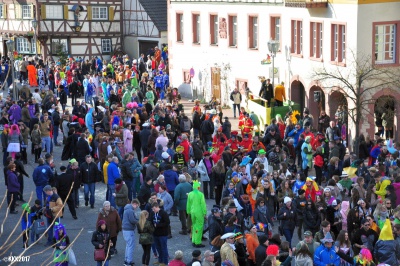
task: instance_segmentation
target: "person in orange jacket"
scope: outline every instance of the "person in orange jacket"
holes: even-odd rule
[[[224,143],[224,147],[226,145],[230,146],[231,151],[232,155],[236,154],[237,150],[238,152],[239,141],[237,139],[238,132],[236,131],[232,131],[231,134],[231,139],[227,141]]]
[[[245,133],[246,134],[252,135],[254,127],[253,122],[249,117],[249,115],[250,114],[246,113],[244,119],[244,123],[242,131],[242,137]]]
[[[249,138],[249,134],[244,133],[242,141],[239,144],[239,146],[243,147],[245,153],[246,151],[246,154],[249,150],[250,145],[251,146],[253,141],[251,140],[253,139]]]

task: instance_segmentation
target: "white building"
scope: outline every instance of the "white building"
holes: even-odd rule
[[[312,69],[324,66],[329,69],[342,68],[346,71],[350,71],[349,65],[353,59],[352,53],[362,53],[372,57],[373,63],[393,67],[400,67],[400,1],[391,0],[233,0],[171,0],[168,9],[168,17],[170,78],[175,87],[183,83],[189,83],[209,100],[212,94],[226,103],[226,87],[229,91],[238,86],[242,92],[247,86],[257,96],[260,89],[259,75],[272,78],[272,66],[260,64],[269,54],[267,43],[270,39],[280,40],[280,49],[275,58],[275,75],[274,83],[285,82],[287,96],[304,107],[308,107],[313,117],[318,117],[320,108],[325,109],[330,116],[334,117],[339,101],[345,97],[338,91],[333,92],[311,78]],[[370,133],[374,132],[374,119],[372,115],[363,126],[363,131]],[[320,106],[314,102],[313,91],[321,91],[323,99]],[[395,99],[399,99],[400,95],[399,88],[388,88]],[[400,108],[396,108],[395,126],[400,124]],[[374,94],[374,98],[387,94],[383,88]],[[192,67],[195,73],[191,80],[189,72]]]

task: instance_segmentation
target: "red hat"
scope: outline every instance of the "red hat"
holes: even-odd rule
[[[218,128],[218,132],[222,132],[222,126]]]
[[[272,255],[274,256],[278,256],[279,252],[279,247],[276,245],[269,245],[267,248],[266,252],[267,256]]]
[[[232,130],[231,135],[236,136],[238,135],[238,131],[233,131]]]
[[[203,154],[204,158],[206,156],[210,156],[210,152],[209,151],[205,151]]]

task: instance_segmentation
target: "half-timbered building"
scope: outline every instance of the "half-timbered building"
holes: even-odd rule
[[[14,38],[18,53],[32,55],[36,53],[36,47],[38,47],[38,53],[43,55],[46,58],[51,57],[55,58],[62,53],[76,57],[80,56],[86,60],[93,56],[99,56],[106,59],[114,52],[122,49],[122,18],[121,14],[122,8],[122,0],[101,1],[93,0],[86,1],[74,0],[70,1],[46,0],[29,2],[25,1],[11,1],[5,0],[1,6],[0,18],[2,45],[2,53],[6,52],[6,47],[5,43],[9,38]],[[38,25],[36,30],[32,26],[32,20],[36,20]],[[37,41],[37,46],[35,43],[35,38]]]
[[[124,50],[132,57],[138,57],[140,53],[145,53],[151,48],[153,48],[158,45],[159,47],[163,43],[167,43],[167,0],[124,0],[123,7]]]

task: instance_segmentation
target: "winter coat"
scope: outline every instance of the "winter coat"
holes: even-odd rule
[[[165,182],[168,190],[169,191],[171,192],[175,190],[176,187],[179,183],[178,173],[171,169],[164,171]]]
[[[96,164],[93,162],[92,161],[89,165],[85,160],[85,162],[81,164],[80,168],[82,175],[82,182],[85,184],[93,183],[97,182],[100,178],[99,177],[100,174]]]
[[[91,241],[95,249],[100,249],[99,244],[103,245],[103,247],[102,247],[105,251],[106,256],[107,254],[108,247],[110,240],[111,237],[107,229],[104,231],[102,230],[100,226],[99,226],[96,231],[93,232]],[[107,259],[106,257],[106,260],[108,260],[111,258],[110,253]]]
[[[54,176],[52,171],[50,167],[48,165],[42,164],[44,165],[40,165],[34,169],[33,176],[33,180],[36,186],[44,186],[48,185],[51,180],[53,180]]]
[[[121,184],[118,185],[117,183],[115,186],[116,190],[115,192],[116,194],[115,199],[116,205],[119,207],[123,207],[129,202],[128,193],[128,188],[126,184],[125,183],[121,183]]]
[[[266,254],[267,246],[264,245],[264,243],[260,243],[260,245],[256,248],[255,252],[256,264],[257,266],[261,266],[263,261],[264,261],[267,256]]]
[[[317,231],[320,227],[321,220],[321,216],[316,209],[309,209],[307,207],[303,214],[303,221],[304,231],[309,230],[313,232]]]
[[[135,231],[136,228],[139,221],[141,211],[139,207],[135,209],[133,208],[132,204],[126,204],[124,208],[124,212],[122,222],[122,230],[127,231]]]
[[[108,213],[105,212],[104,208],[101,208],[96,222],[97,225],[98,221],[103,220],[105,221],[110,234],[110,237],[116,237],[121,230],[122,230],[122,226],[120,217],[117,211],[114,207],[110,206],[110,209]]]
[[[74,155],[77,161],[81,163],[82,163],[85,161],[85,157],[88,155],[90,155],[90,149],[88,141],[87,141],[83,138],[79,138],[75,146],[74,153]]]
[[[206,159],[202,159],[198,165],[198,166],[197,170],[199,174],[200,172],[200,181],[210,181],[210,176],[209,178],[208,171],[206,165],[204,161]],[[213,163],[211,157],[210,160],[211,164],[213,167]]]
[[[55,193],[54,193],[50,196],[46,196],[45,203],[46,208],[49,208],[51,211],[54,218],[58,218],[62,216],[63,216],[63,209],[62,211],[63,204],[62,199]]]
[[[133,162],[123,159],[119,165],[119,167],[121,172],[121,176],[123,180],[133,181],[133,174],[131,166],[131,163]]]
[[[177,210],[186,210],[187,200],[187,195],[192,191],[192,187],[188,182],[184,182],[177,185],[174,191],[174,199]]]
[[[314,254],[314,265],[317,266],[335,265],[339,265],[340,263],[340,258],[338,254],[335,251],[334,247],[328,248],[327,249],[324,245],[320,245],[317,249]]]
[[[202,159],[203,155],[203,145],[202,141],[198,140],[200,141],[195,141],[191,143],[192,148],[193,152],[193,157],[197,160],[198,160]]]
[[[300,255],[295,257],[295,266],[308,266],[313,265],[313,259],[311,257],[302,255]]]
[[[139,223],[137,227],[138,229],[138,233],[141,235],[145,235],[147,236],[142,238],[146,239],[146,241],[141,243],[143,245],[148,245],[153,244],[153,234],[155,229],[153,225],[150,221],[146,220],[145,224],[144,225],[143,229],[140,228]]]
[[[294,230],[295,226],[296,228],[296,224],[297,216],[295,210],[294,211],[293,207],[289,210],[285,205],[279,210],[278,219],[279,220],[281,220],[281,225],[283,229]],[[286,215],[283,214],[287,213],[286,214]]]
[[[374,258],[376,258],[377,259],[379,263],[384,263],[390,265],[399,265],[398,261],[400,260],[400,247],[399,243],[395,240],[378,240],[375,245],[374,248],[373,252]]]
[[[154,213],[154,211],[151,215],[150,220],[155,226],[155,230],[153,234],[155,236],[168,236],[168,228],[170,224],[170,220],[168,215],[164,210],[160,209],[158,213]]]
[[[163,200],[164,204],[164,209],[169,215],[174,204],[174,202],[170,194],[166,191],[157,194],[157,198]]]
[[[272,219],[271,221],[271,216],[268,211],[268,208],[266,208],[266,214],[262,213],[258,208],[258,206],[256,206],[254,210],[253,218],[255,223],[257,224],[258,223],[268,224],[269,223],[273,224]]]
[[[137,197],[141,204],[141,206],[147,205],[146,204],[149,199],[151,195],[151,185],[150,187],[147,183],[143,182],[138,193]]]
[[[8,170],[7,173],[7,186],[8,192],[12,193],[17,192],[19,192],[20,188],[20,183],[18,182],[18,178],[14,171]]]
[[[225,242],[222,246],[220,251],[221,257],[221,261],[224,261],[228,259],[233,263],[233,266],[239,266],[238,260],[237,259],[237,255],[235,251],[232,248],[229,243]]]

